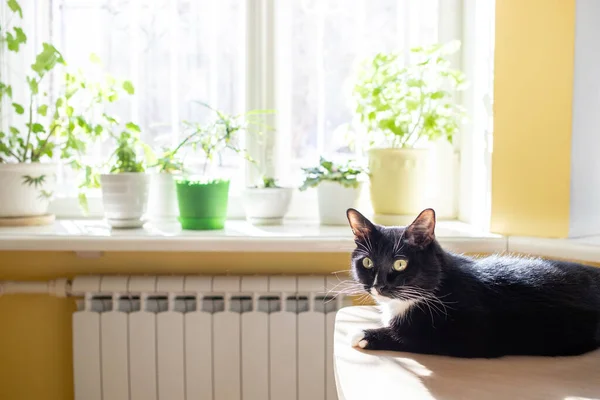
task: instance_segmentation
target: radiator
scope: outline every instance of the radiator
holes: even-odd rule
[[[342,299],[327,295],[327,288],[337,284],[336,277],[314,276],[213,276],[136,276],[126,277],[104,276],[87,276],[73,279],[71,291],[81,297],[73,317],[74,388],[76,400],[189,400],[193,399],[230,400],[337,400],[333,366],[333,336],[335,312],[340,308]]]

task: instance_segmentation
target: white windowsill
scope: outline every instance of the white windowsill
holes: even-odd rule
[[[181,252],[247,252],[348,253],[355,247],[349,228],[345,226],[320,226],[316,221],[288,220],[282,226],[260,227],[254,226],[242,220],[230,220],[223,231],[183,231],[177,222],[161,223],[147,223],[142,229],[126,230],[113,230],[102,220],[92,219],[87,220],[58,220],[52,225],[41,227],[28,227],[0,228],[0,251],[58,251],[91,252],[116,251]],[[439,221],[436,230],[437,239],[445,249],[460,253],[519,253],[554,258],[600,263],[600,236],[572,239],[552,239],[521,237],[505,237],[480,231],[465,223],[457,221]]]
[[[320,226],[317,222],[299,221],[287,221],[282,226],[258,227],[241,220],[227,221],[225,230],[217,231],[183,231],[177,222],[163,223],[147,223],[143,229],[125,230],[112,230],[103,220],[57,220],[53,225],[42,227],[26,227],[0,228],[0,250],[71,251],[82,252],[91,251],[162,251],[217,252],[350,252],[354,247],[351,232],[348,226]],[[478,232],[467,224],[455,221],[440,221],[437,228],[438,239],[446,248],[459,252],[476,252],[491,253],[506,251],[506,239],[500,236]]]

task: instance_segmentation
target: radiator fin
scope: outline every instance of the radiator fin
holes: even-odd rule
[[[129,315],[129,337],[133,339],[129,344],[130,374],[131,400],[158,400],[157,386],[156,339],[156,313],[143,308],[138,312],[134,312]],[[145,304],[146,299],[142,300]]]

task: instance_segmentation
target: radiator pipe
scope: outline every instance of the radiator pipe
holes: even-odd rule
[[[43,294],[52,295],[58,297],[66,297],[71,295],[71,281],[65,278],[48,281],[0,281],[0,296],[10,294]]]

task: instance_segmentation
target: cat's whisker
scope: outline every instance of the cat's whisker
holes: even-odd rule
[[[424,311],[419,304],[423,304],[427,308],[432,319],[432,326],[434,323],[434,313],[447,318],[448,314],[447,305],[439,298],[430,292],[425,291],[425,289],[414,287],[402,287],[391,292],[396,298],[404,300],[417,300],[416,306],[423,311]]]
[[[349,292],[364,293],[365,291],[363,285],[354,285],[342,286],[343,284],[341,283],[332,288],[331,288],[327,291],[328,295],[330,293],[351,293]]]
[[[331,272],[332,275],[336,275],[337,277],[337,274],[347,273],[351,273],[353,271],[350,269],[344,269],[346,270],[342,270]]]
[[[341,281],[334,286],[329,289],[336,289],[336,288],[344,286],[345,287],[350,287],[363,288],[364,290],[364,285],[362,284],[353,282],[349,280],[343,280],[345,281]]]
[[[423,304],[429,309],[429,311],[431,319],[432,326],[435,326],[434,318],[432,310],[428,301],[427,300],[423,300]]]
[[[329,300],[323,302],[325,303],[329,303],[329,302],[334,300],[340,296],[341,295],[348,296],[365,295],[364,289],[362,288],[347,288],[349,289],[344,289],[337,291],[331,291],[331,290],[327,292],[326,297],[330,299]]]
[[[363,293],[357,300],[359,303],[364,305],[369,299],[369,295],[365,293]]]
[[[347,285],[362,286],[362,284],[361,284],[349,279],[344,279],[346,280],[340,280],[336,285],[329,289],[334,289],[342,285]]]

